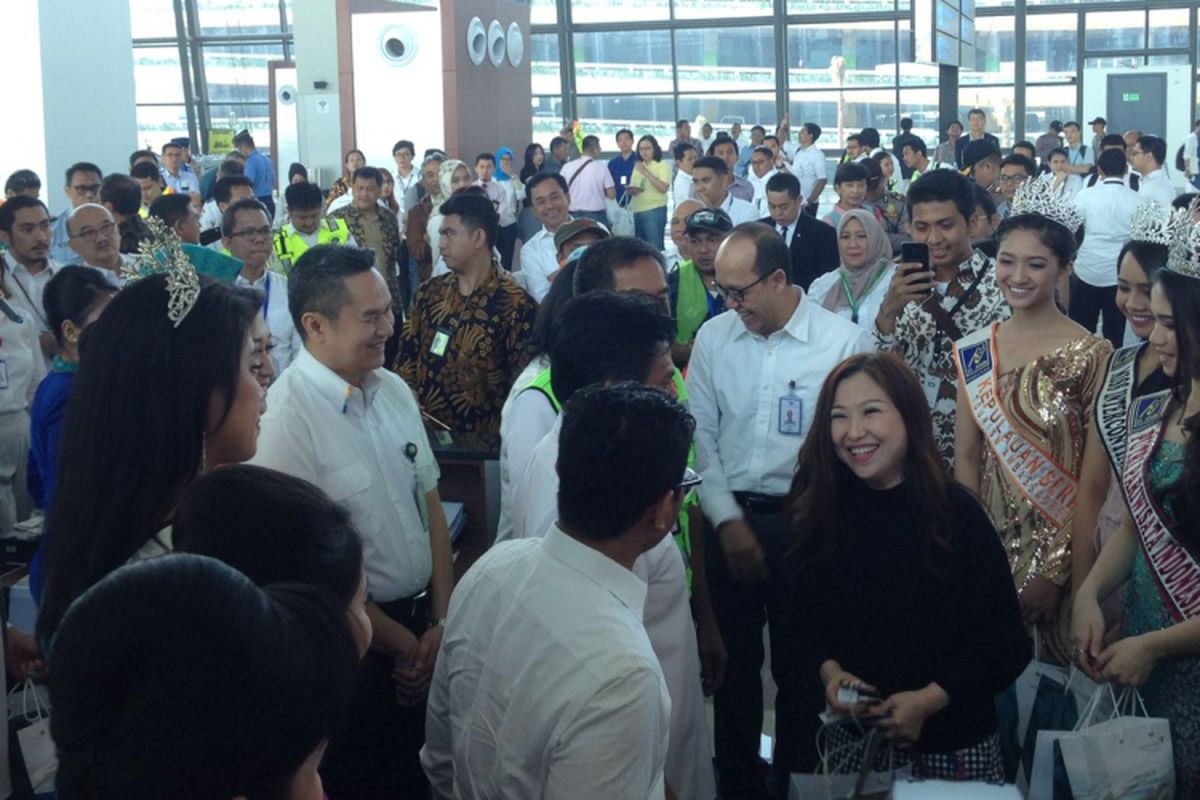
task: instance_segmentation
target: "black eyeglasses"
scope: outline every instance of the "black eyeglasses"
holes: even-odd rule
[[[257,239],[269,239],[272,233],[272,228],[268,226],[259,228],[247,228],[230,234],[231,238],[241,238],[245,240],[250,241]]]
[[[776,271],[772,271],[766,275],[762,276],[750,284],[740,288],[733,288],[724,286],[714,282],[714,286],[718,292],[726,302],[732,301],[741,304],[744,300],[746,295],[750,289],[771,277]]]

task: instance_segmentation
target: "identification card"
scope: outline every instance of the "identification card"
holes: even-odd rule
[[[0,389],[9,389],[9,379],[8,375],[7,364],[5,360],[0,360]]]
[[[430,351],[433,355],[440,357],[444,356],[450,340],[450,333],[439,328],[435,333],[431,344]]]
[[[787,435],[802,435],[802,402],[800,397],[792,392],[779,398],[779,433]]]

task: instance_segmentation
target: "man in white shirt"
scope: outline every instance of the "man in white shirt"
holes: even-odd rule
[[[799,179],[805,212],[811,217],[816,217],[821,195],[828,183],[828,174],[825,156],[821,149],[816,143],[822,132],[820,126],[811,122],[805,122],[798,132],[800,147],[793,158],[792,171]]]
[[[82,205],[97,202],[103,175],[99,167],[89,162],[77,162],[66,169],[66,182],[64,191],[70,202],[70,207],[52,220],[52,239],[50,257],[61,264],[75,263],[77,253],[72,250],[69,242],[68,221],[73,211]]]
[[[1177,190],[1166,173],[1164,166],[1167,151],[1166,142],[1162,138],[1152,135],[1142,135],[1130,149],[1129,160],[1132,167],[1140,173],[1141,177],[1138,193],[1147,200],[1170,206],[1177,195]]]
[[[235,280],[236,286],[258,290],[263,296],[261,312],[269,330],[273,347],[271,354],[276,374],[280,374],[290,365],[302,346],[287,305],[288,291],[288,280],[281,272],[267,270],[273,254],[272,231],[266,207],[253,197],[234,202],[227,207],[222,222],[223,244],[232,256],[242,261],[242,268]]]
[[[1078,122],[1070,121],[1064,125],[1064,132],[1067,143],[1065,149],[1067,151],[1069,164],[1068,171],[1072,174],[1083,176],[1088,174],[1094,168],[1096,155],[1095,149],[1083,143],[1081,128]]]
[[[16,309],[32,318],[38,332],[39,341],[43,355],[50,358],[57,350],[55,338],[49,326],[43,303],[44,288],[60,266],[49,258],[51,227],[48,209],[39,199],[25,195],[17,195],[7,200],[0,208],[0,241],[8,248],[5,258],[7,262],[9,301]]]
[[[520,252],[520,272],[524,277],[522,285],[535,301],[541,302],[549,290],[550,284],[560,269],[554,244],[554,235],[560,226],[573,219],[569,211],[570,199],[567,189],[567,182],[558,174],[540,173],[531,178],[526,185],[526,190],[534,215],[542,225],[541,229],[524,244]]]
[[[120,288],[124,281],[120,273],[123,266],[132,260],[134,256],[123,256],[119,250],[119,236],[116,223],[111,213],[101,205],[88,203],[72,210],[67,223],[68,240],[72,250],[77,253],[84,264],[100,271],[114,288]]]
[[[1116,149],[1102,151],[1096,164],[1101,177],[1100,183],[1078,192],[1074,200],[1084,219],[1084,239],[1076,255],[1068,308],[1071,319],[1090,331],[1096,330],[1098,320],[1102,320],[1102,334],[1117,347],[1122,347],[1126,321],[1116,305],[1117,268],[1120,251],[1131,237],[1131,217],[1138,206],[1147,201],[1145,196],[1128,188],[1124,181],[1126,162],[1124,153]]]
[[[583,138],[581,155],[565,164],[560,173],[567,185],[567,192],[570,197],[570,210],[573,215],[589,217],[608,226],[606,199],[614,199],[616,195],[615,183],[606,162],[602,161],[599,139],[593,135]]]
[[[659,545],[673,527],[684,492],[682,479],[694,423],[685,410],[661,391],[626,384],[592,388],[578,394],[565,411],[559,457],[558,521],[544,537],[497,544],[470,569],[454,593],[447,630],[431,688],[422,761],[437,799],[570,798],[577,800],[663,797],[670,703],[663,677],[643,624],[647,587],[632,571],[637,557]]]
[[[735,226],[744,222],[755,221],[759,216],[753,204],[735,197],[727,191],[726,186],[729,170],[725,161],[715,156],[707,156],[696,161],[693,167],[693,187],[697,198],[712,208],[719,208],[729,215]]]
[[[401,207],[402,214],[407,211],[410,198],[410,192],[420,181],[420,171],[414,167],[415,147],[412,141],[401,139],[394,144],[392,152],[396,168],[394,175],[394,195]]]
[[[748,179],[754,189],[754,193],[752,203],[760,217],[767,215],[766,196],[766,185],[770,178],[779,172],[774,167],[774,155],[768,147],[755,147],[750,160],[750,171],[748,175]]]
[[[1196,120],[1193,128],[1193,132],[1186,137],[1184,143],[1185,175],[1196,190],[1200,191],[1200,120]]]
[[[676,206],[688,199],[693,198],[693,180],[692,171],[694,164],[699,156],[696,148],[687,142],[677,145],[673,154],[676,170],[672,185],[672,198]]]
[[[254,463],[309,480],[347,508],[364,542],[364,569],[374,638],[360,671],[360,682],[342,735],[329,742],[321,773],[330,798],[427,798],[429,789],[417,756],[423,743],[425,696],[441,640],[453,578],[451,548],[437,487],[439,473],[413,392],[397,375],[383,368],[386,342],[393,332],[392,302],[385,278],[374,268],[371,250],[319,244],[309,250],[290,273],[289,309],[304,345],[289,369],[271,386],[271,401],[264,415]]]
[[[648,584],[644,618],[647,634],[659,659],[671,701],[671,721],[665,771],[667,784],[677,797],[715,797],[715,787],[711,765],[712,751],[700,677],[702,673],[718,682],[719,678],[702,668],[697,647],[698,629],[719,637],[705,591],[701,599],[703,560],[696,566],[693,601],[698,613],[695,622],[689,604],[688,582],[682,551],[687,549],[686,541],[677,546],[670,536],[635,561],[634,572]],[[563,405],[585,387],[631,380],[676,395],[676,379],[668,346],[675,328],[660,302],[638,292],[595,291],[576,298],[568,306],[551,351],[552,392]],[[558,416],[537,446],[514,490],[514,538],[542,537],[557,519],[558,474],[556,470],[562,416]]]
[[[764,792],[758,755],[763,715],[761,678],[764,618],[770,625],[771,667],[777,678],[775,771],[784,781],[808,731],[815,735],[815,719],[805,719],[782,677],[801,669],[801,647],[787,619],[791,601],[785,557],[792,540],[783,519],[784,499],[790,486],[798,452],[810,427],[817,396],[826,375],[847,356],[875,349],[867,332],[812,302],[791,280],[791,262],[785,242],[770,226],[754,224],[737,227],[721,246],[716,259],[717,284],[730,311],[707,322],[698,332],[687,376],[690,405],[697,421],[697,447],[708,463],[701,469],[700,504],[721,548],[710,561],[709,577],[714,609],[729,656],[724,684],[714,693],[716,756],[722,797],[756,797]]]

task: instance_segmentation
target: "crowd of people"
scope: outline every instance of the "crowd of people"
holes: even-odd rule
[[[295,163],[275,196],[275,167],[246,131],[218,169],[199,171],[184,139],[132,154],[127,175],[79,161],[65,172],[68,210],[54,218],[28,170],[10,176],[0,214],[0,521],[5,531],[41,511],[44,531],[29,570],[37,631],[6,630],[9,675],[48,679],[60,797],[333,798],[669,797],[699,800],[786,797],[790,775],[819,769],[818,735],[857,739],[864,719],[890,742],[888,761],[931,779],[1011,782],[1019,772],[1002,703],[1031,664],[1139,689],[1150,714],[1170,720],[1178,797],[1200,793],[1200,194],[1178,196],[1164,171],[1165,141],[1148,133],[1108,134],[1098,117],[1090,145],[1073,121],[1004,155],[977,108],[938,145],[914,136],[906,119],[888,151],[874,128],[854,134],[830,171],[816,123],[718,131],[681,121],[670,144],[622,128],[606,162],[598,138],[570,126],[548,144],[459,158],[400,139],[388,170],[353,149],[327,192]],[[494,544],[458,577],[431,428],[478,437],[499,452],[499,522]],[[765,648],[775,686],[773,754],[763,762]],[[1195,143],[1184,154],[1189,179],[1198,172]]]

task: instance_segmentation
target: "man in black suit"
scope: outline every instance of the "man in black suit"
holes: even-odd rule
[[[759,220],[765,224],[770,225],[782,236],[788,245],[791,256],[793,281],[807,291],[813,279],[838,267],[839,261],[836,233],[831,226],[803,213],[799,181],[793,174],[781,172],[771,177],[766,186],[766,196],[770,216]]]

